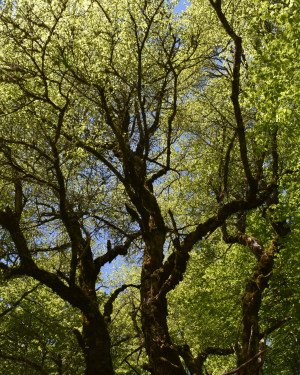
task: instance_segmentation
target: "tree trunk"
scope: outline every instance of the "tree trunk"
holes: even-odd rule
[[[240,375],[261,375],[263,363],[261,356],[254,358],[259,353],[262,348],[260,348],[261,334],[259,330],[259,310],[260,310],[262,294],[265,289],[273,267],[274,250],[272,248],[263,252],[254,271],[250,280],[248,281],[244,295],[242,299],[242,310],[243,314],[242,329],[242,348],[239,357],[238,366],[250,361],[247,365],[241,368],[238,373]]]
[[[110,351],[110,339],[106,325],[103,317],[97,308],[96,308],[88,314],[83,314],[82,322],[83,328],[82,335],[84,355],[86,366],[85,375],[114,375]]]
[[[161,272],[163,260],[163,248],[165,235],[157,230],[149,232],[144,238],[146,243],[141,280],[141,296],[142,306],[141,310],[142,318],[142,327],[144,335],[146,349],[150,363],[151,373],[154,375],[186,375],[180,360],[179,354],[173,345],[168,331],[167,320],[167,302],[165,294],[160,294],[160,290],[163,281]]]
[[[79,280],[81,289],[88,299],[88,303],[85,309],[82,313],[82,346],[86,364],[85,375],[114,375],[110,350],[111,346],[110,338],[104,317],[99,310],[96,291],[95,287],[97,274],[95,270],[92,254],[88,243],[88,245],[81,254],[80,265],[80,275]]]
[[[187,375],[183,368],[178,354],[171,341],[168,331],[166,315],[167,317],[166,309],[167,305],[165,296],[158,302],[144,302],[142,306],[142,325],[145,341],[146,349],[150,363],[151,373],[154,375]]]

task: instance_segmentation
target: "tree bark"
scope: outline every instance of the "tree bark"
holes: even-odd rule
[[[82,314],[82,332],[83,350],[86,364],[85,375],[110,375],[114,374],[110,352],[110,339],[104,319],[97,308],[93,308],[89,314]]]
[[[267,286],[267,282],[271,274],[274,255],[272,251],[266,250],[261,257],[254,271],[250,280],[248,281],[244,295],[242,299],[242,311],[243,315],[242,324],[242,346],[241,351],[238,357],[238,366],[239,366],[255,357],[260,350],[260,343],[261,337],[259,329],[259,312],[261,305],[262,294]],[[261,356],[252,361],[246,366],[241,368],[238,374],[241,375],[261,375],[263,362]]]
[[[223,226],[223,237],[226,243],[239,243],[243,245],[248,246],[257,259],[257,263],[251,276],[246,285],[245,292],[242,298],[242,344],[241,349],[237,351],[238,361],[238,375],[263,375],[262,368],[264,360],[263,355],[256,355],[260,352],[264,352],[266,343],[259,329],[259,312],[261,305],[263,292],[267,288],[269,279],[272,274],[274,260],[274,256],[278,251],[278,247],[279,235],[276,235],[272,242],[271,246],[267,249],[254,237],[240,233],[234,236],[229,236],[225,226]]]
[[[152,375],[186,375],[180,360],[179,355],[171,340],[168,329],[167,322],[167,302],[165,294],[160,294],[161,287],[163,282],[162,277],[163,247],[165,239],[165,234],[155,229],[144,235],[145,241],[146,242],[141,280],[141,297],[142,305],[141,309],[142,317],[142,327],[145,341],[145,345],[149,360]]]
[[[80,287],[84,294],[88,297],[89,303],[86,309],[82,314],[82,345],[86,364],[85,375],[114,375],[110,350],[111,344],[106,322],[103,315],[100,313],[95,286],[96,286],[97,272],[89,243],[86,243],[82,248],[79,265],[80,275],[79,279]]]

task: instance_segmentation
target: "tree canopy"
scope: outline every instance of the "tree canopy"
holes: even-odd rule
[[[300,152],[299,141],[299,1],[194,0],[179,14],[173,10],[179,1],[159,0],[37,0],[0,1],[0,190],[0,274],[1,374],[76,374],[97,375],[128,374],[179,375],[226,375],[298,374],[300,370],[299,355],[299,205]]]

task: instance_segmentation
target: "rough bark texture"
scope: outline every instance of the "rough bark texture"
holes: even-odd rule
[[[86,244],[86,253],[82,254],[80,265],[80,287],[89,299],[89,304],[86,312],[82,313],[82,336],[83,350],[86,364],[85,375],[111,375],[114,373],[112,363],[110,351],[111,343],[106,323],[102,314],[100,313],[97,298],[95,287],[96,282],[92,255],[89,246]]]
[[[141,296],[141,320],[145,346],[149,361],[148,369],[153,374],[158,375],[162,374],[179,375],[185,375],[186,373],[182,366],[179,355],[172,343],[169,333],[167,322],[167,305],[166,294],[162,289],[163,284],[166,280],[163,270],[164,248],[167,230],[157,200],[153,193],[152,182],[157,178],[153,176],[147,182],[146,178],[145,161],[136,153],[126,148],[122,159],[125,178],[124,183],[128,194],[136,210],[136,211],[128,205],[127,209],[133,220],[138,221],[145,245],[144,250],[140,292]],[[166,173],[163,169],[162,174]]]
[[[149,232],[149,236],[145,250],[141,283],[142,317],[142,325],[144,336],[146,350],[149,358],[151,373],[159,375],[167,374],[172,375],[182,375],[186,374],[183,368],[177,351],[172,344],[168,331],[167,320],[167,303],[165,294],[160,294],[160,289],[162,284],[161,275],[162,259],[163,253],[164,235],[153,232]]]
[[[82,336],[83,341],[84,345],[84,355],[86,364],[85,375],[108,375],[114,373],[110,354],[110,338],[107,329],[106,325],[102,316],[99,312],[96,306],[93,312],[92,310],[88,315],[83,314],[82,325],[83,325]]]
[[[253,358],[260,350],[260,343],[261,337],[259,329],[259,312],[261,305],[262,294],[266,287],[268,280],[272,273],[274,257],[274,249],[271,248],[263,251],[259,257],[257,265],[255,268],[251,278],[248,282],[242,300],[242,312],[243,316],[242,323],[242,347],[238,357],[238,364],[239,366]],[[240,369],[239,375],[260,375],[262,370],[261,368],[263,364],[262,356],[260,356],[252,361],[246,366]]]
[[[277,228],[280,233],[276,235],[272,242],[270,247],[266,249],[255,237],[240,233],[234,236],[228,235],[225,224],[223,227],[223,238],[228,243],[238,243],[246,246],[250,249],[257,259],[257,263],[249,280],[246,285],[241,305],[242,309],[242,337],[241,348],[237,348],[238,365],[238,369],[235,373],[242,375],[263,375],[263,366],[266,348],[266,334],[272,331],[273,329],[261,333],[259,327],[259,312],[261,305],[263,292],[267,288],[269,279],[272,275],[273,264],[275,255],[278,251],[278,244],[280,236],[285,236],[289,231],[283,224]],[[275,329],[288,319],[285,319],[273,327]]]

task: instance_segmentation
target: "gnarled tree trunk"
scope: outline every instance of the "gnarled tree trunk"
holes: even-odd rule
[[[86,364],[85,375],[107,375],[114,374],[110,352],[110,339],[104,318],[96,307],[91,309],[90,314],[82,314],[82,334],[83,350]]]
[[[150,363],[151,373],[157,375],[184,375],[186,374],[181,363],[179,355],[176,349],[172,344],[167,325],[167,314],[168,316],[166,295],[161,293],[161,289],[163,281],[162,273],[163,259],[163,247],[165,240],[165,232],[156,228],[150,217],[149,226],[149,232],[144,234],[145,244],[144,258],[141,279],[141,296],[142,306],[141,310],[142,316],[142,327],[144,335],[146,349]]]

